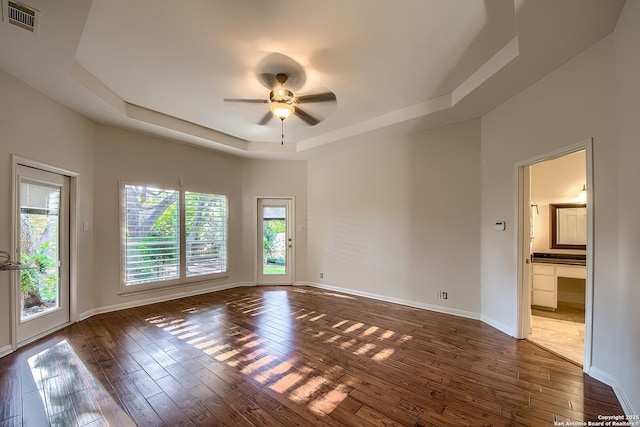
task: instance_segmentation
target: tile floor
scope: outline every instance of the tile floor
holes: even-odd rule
[[[565,358],[582,366],[584,361],[584,350],[585,318],[584,309],[559,306],[556,311],[550,311],[532,308],[532,332],[528,338],[533,342]]]

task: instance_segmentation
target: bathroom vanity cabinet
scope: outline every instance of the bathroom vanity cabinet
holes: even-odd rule
[[[557,309],[558,281],[559,277],[586,279],[586,267],[581,265],[552,264],[548,262],[542,263],[533,262],[532,267],[532,300],[531,304],[534,306],[553,309]]]

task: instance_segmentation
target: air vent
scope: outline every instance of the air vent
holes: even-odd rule
[[[36,33],[38,27],[40,12],[30,7],[20,3],[11,1],[8,1],[7,12],[8,21],[12,24],[32,32]]]

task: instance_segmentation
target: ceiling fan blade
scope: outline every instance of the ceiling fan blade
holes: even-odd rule
[[[298,107],[295,107],[295,111],[294,114],[295,114],[308,124],[312,126],[317,125],[320,121],[320,120],[312,116],[303,110]]]
[[[236,99],[224,98],[223,101],[226,102],[235,102],[254,103],[269,103],[269,101],[264,99]]]
[[[274,117],[270,110],[259,120],[258,125],[265,125]]]
[[[297,102],[300,103],[325,102],[330,101],[336,101],[336,95],[332,92],[327,92],[323,93],[306,95],[296,97]]]

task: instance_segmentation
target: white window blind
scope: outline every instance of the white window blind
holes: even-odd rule
[[[180,219],[179,192],[172,190],[158,189],[144,186],[124,185],[125,207],[125,228],[124,232],[125,260],[125,285],[131,285],[176,279],[180,277]]]
[[[122,226],[123,270],[123,289],[130,286],[145,285],[142,289],[161,285],[172,286],[188,278],[225,273],[227,269],[227,247],[228,201],[225,195],[192,192],[181,190],[170,190],[130,184],[123,184],[123,222]]]
[[[185,192],[185,228],[186,262],[186,276],[189,277],[224,272],[226,271],[227,257],[227,196],[192,192]]]

